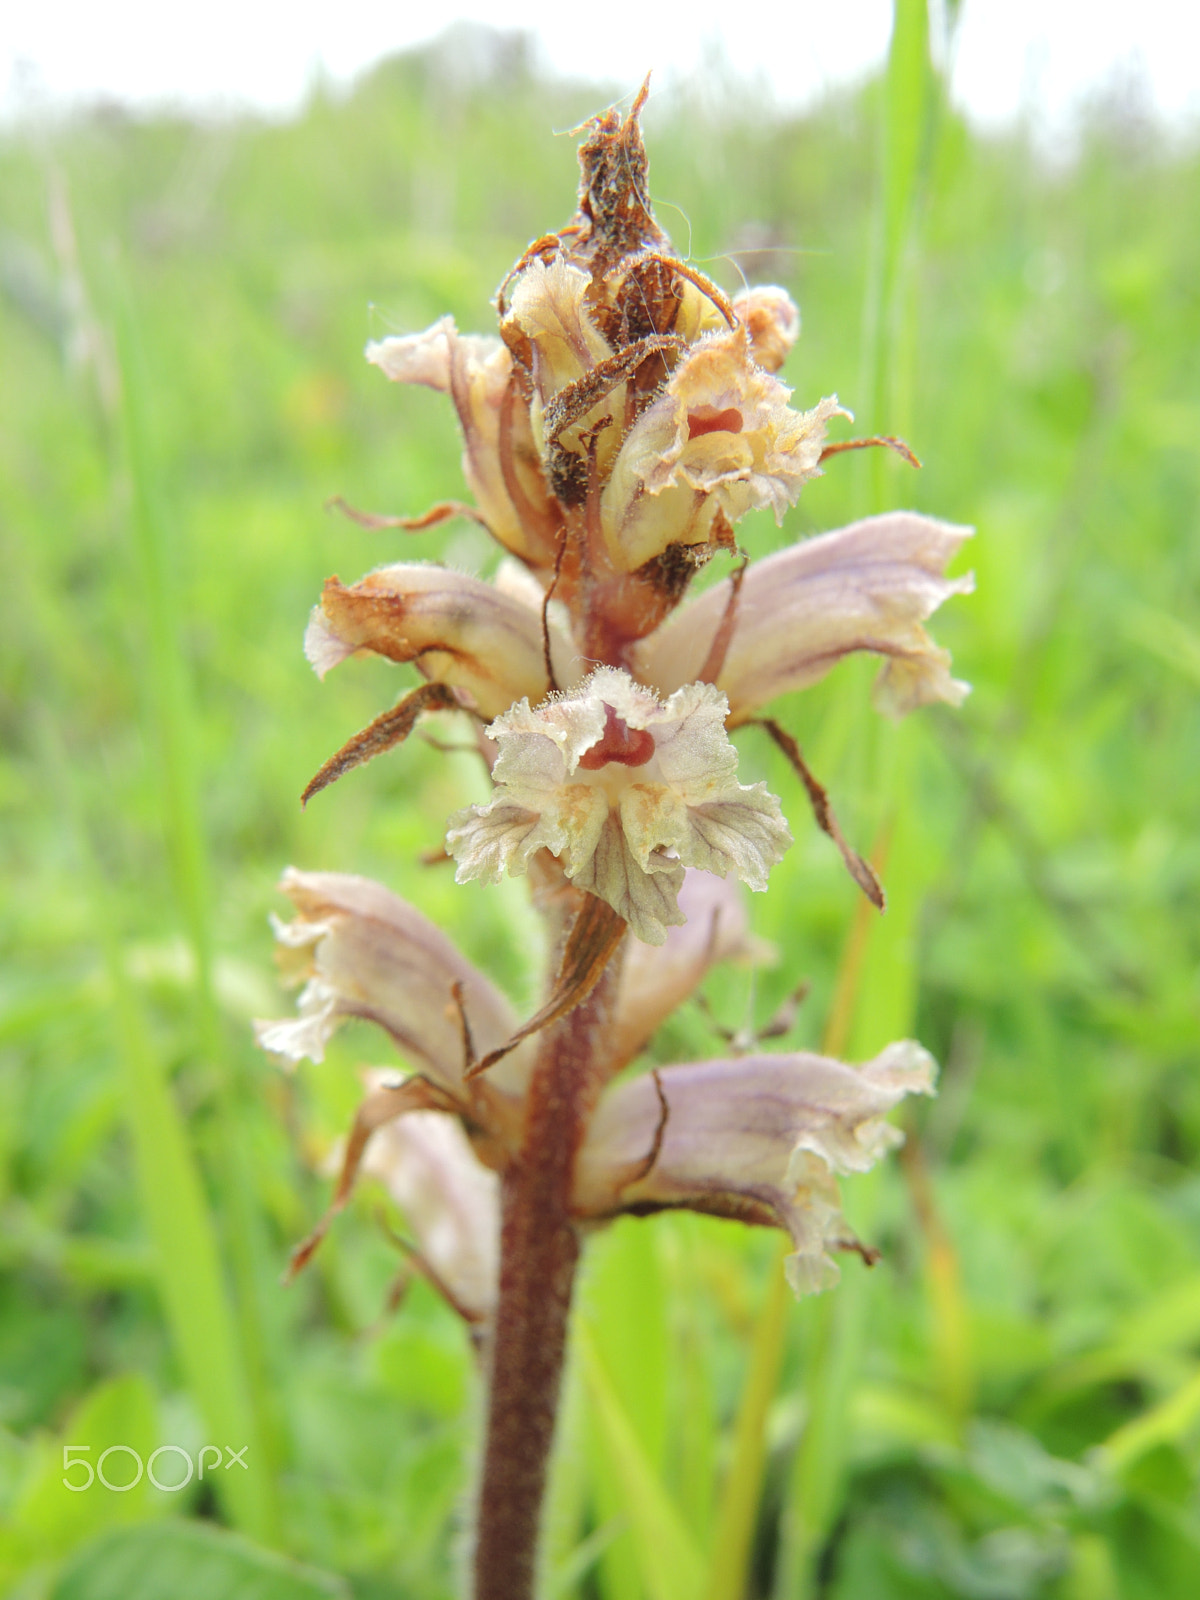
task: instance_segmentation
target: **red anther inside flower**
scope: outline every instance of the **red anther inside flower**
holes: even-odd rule
[[[713,432],[739,433],[743,426],[743,418],[741,412],[732,406],[721,411],[707,405],[688,411],[688,433],[689,441]]]
[[[647,729],[633,729],[606,703],[604,707],[606,720],[604,731],[599,741],[579,758],[578,766],[586,770],[595,771],[610,763],[617,763],[630,767],[640,767],[649,762],[656,749],[654,737]]]

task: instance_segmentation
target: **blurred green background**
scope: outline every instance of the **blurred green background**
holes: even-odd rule
[[[781,761],[753,728],[740,736],[743,780],[771,779],[799,841],[751,911],[780,958],[768,971],[717,973],[705,992],[722,1026],[761,1026],[802,978],[812,989],[782,1047],[838,1046],[854,1060],[914,1033],[943,1063],[941,1097],[909,1115],[906,1154],[843,1188],[849,1216],[884,1256],[873,1272],[851,1259],[834,1294],[795,1306],[783,1293],[776,1239],[693,1217],[624,1223],[589,1246],[553,1496],[545,1593],[597,1600],[1192,1599],[1200,1589],[1200,1149],[1199,995],[1200,581],[1200,154],[1114,101],[1094,108],[1069,155],[1036,150],[1022,133],[981,139],[948,108],[925,51],[924,8],[905,1],[885,78],[800,116],[770,117],[728,83],[652,101],[645,118],[658,216],[683,252],[721,282],[783,281],[801,305],[805,330],[784,374],[804,406],[835,390],[865,431],[903,432],[926,465],[842,456],[777,530],[765,515],[738,530],[755,554],[888,505],[975,523],[976,596],[953,600],[932,626],[975,691],[960,712],[927,711],[892,732],[867,709],[871,663],[854,662],[776,708],[832,791],[848,835],[883,856],[890,912],[873,924]],[[489,330],[491,294],[527,241],[569,219],[576,182],[572,126],[607,102],[608,89],[543,83],[510,40],[464,77],[449,45],[386,63],[345,96],[317,92],[295,121],[200,121],[104,111],[0,134],[0,724],[0,941],[0,1591],[31,1600],[163,1600],[166,1596],[448,1598],[461,1574],[479,1396],[464,1332],[422,1284],[389,1317],[387,1288],[400,1266],[367,1184],[302,1281],[281,1289],[280,1270],[325,1203],[321,1164],[353,1111],[360,1063],[388,1059],[381,1040],[348,1031],[320,1067],[287,1080],[251,1047],[250,1017],[282,1015],[266,919],[285,863],[376,875],[442,923],[527,1008],[536,982],[535,939],[519,886],[456,888],[445,868],[422,866],[448,811],[480,795],[472,762],[415,741],[299,810],[298,793],[326,756],[410,682],[380,660],[351,663],[319,686],[299,647],[321,580],[403,557],[441,557],[486,573],[493,553],[470,525],[419,537],[368,532],[322,510],[329,496],[408,515],[460,491],[453,414],[436,396],[391,388],[360,359],[363,341],[453,312],[463,330]],[[249,1450],[178,1492],[67,1488],[99,1463],[118,1486],[162,1444]],[[654,1042],[662,1061],[723,1052],[710,1020],[690,1006]],[[155,1472],[177,1483],[183,1457],[167,1452]]]

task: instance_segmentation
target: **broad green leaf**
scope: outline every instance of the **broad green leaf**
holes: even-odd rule
[[[155,1399],[146,1379],[134,1373],[99,1384],[73,1412],[54,1436],[39,1438],[12,1511],[13,1530],[28,1560],[60,1557],[83,1541],[115,1525],[140,1522],[163,1510],[143,1469],[161,1442]]]
[[[300,1565],[217,1528],[175,1521],[111,1534],[80,1550],[50,1590],[49,1600],[196,1600],[349,1600],[350,1590],[343,1580]]]

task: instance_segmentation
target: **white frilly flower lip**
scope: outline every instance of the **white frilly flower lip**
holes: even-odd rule
[[[951,595],[973,590],[971,575],[946,579],[944,568],[973,530],[910,512],[874,516],[793,545],[748,566],[737,597],[732,630],[716,682],[728,697],[733,727],[778,695],[816,683],[845,655],[860,651],[881,655],[886,662],[875,689],[876,707],[894,717],[936,700],[958,705],[969,687],[949,674],[949,653],[935,645],[921,624]],[[675,612],[667,622],[633,649],[631,664],[638,677],[667,692],[697,676],[731,605],[731,582],[727,578]]]
[[[806,1052],[726,1058],[673,1066],[611,1085],[599,1103],[577,1164],[574,1205],[581,1216],[600,1216],[678,1207],[780,1226],[790,1232],[795,1248],[787,1263],[788,1278],[797,1294],[828,1289],[839,1276],[828,1250],[860,1248],[841,1215],[834,1176],[865,1171],[904,1136],[881,1118],[910,1093],[932,1094],[936,1069],[926,1050],[909,1040],[891,1046],[861,1068]]]
[[[830,396],[805,413],[790,408],[791,390],[755,361],[749,329],[739,324],[725,332],[708,334],[691,347],[661,391],[626,434],[601,500],[601,526],[612,564],[620,571],[637,568],[675,542],[697,544],[708,540],[718,510],[732,526],[753,508],[771,507],[778,523],[806,481],[818,475],[828,420],[835,415],[850,415]]]
[[[762,783],[744,787],[735,780],[738,756],[725,731],[726,697],[710,684],[688,683],[664,702],[619,668],[597,668],[575,691],[552,697],[533,709],[526,700],[495,720],[487,731],[500,748],[492,773],[497,792],[489,804],[469,808],[450,819],[446,847],[458,862],[457,881],[524,874],[538,849],[556,856],[573,885],[606,900],[643,942],[662,944],[668,927],[685,920],[677,902],[688,865],[725,877],[730,871],[754,889],[765,889],[768,872],[792,842],[777,800]]]

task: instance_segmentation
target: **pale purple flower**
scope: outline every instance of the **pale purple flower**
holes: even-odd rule
[[[798,1294],[830,1288],[839,1274],[827,1251],[858,1247],[840,1212],[834,1176],[866,1171],[903,1136],[881,1118],[909,1093],[933,1093],[935,1067],[926,1050],[910,1041],[892,1045],[865,1066],[854,1068],[827,1057],[800,1052],[726,1058],[672,1066],[612,1085],[599,1104],[578,1162],[575,1200],[584,1216],[679,1207],[786,1228],[796,1249],[787,1262],[788,1279]]]
[[[878,708],[896,717],[934,700],[959,704],[969,687],[949,675],[949,653],[935,646],[921,624],[947,597],[973,589],[972,577],[945,578],[942,571],[972,530],[912,512],[891,512],[795,544],[749,566],[734,600],[729,579],[683,606],[655,632],[634,647],[630,663],[637,676],[666,692],[693,680],[703,668],[726,615],[732,614],[732,626],[715,681],[729,698],[731,726],[737,724],[781,694],[816,683],[846,654],[864,652],[882,656],[885,665],[875,689]]]
[[[421,1268],[463,1318],[471,1324],[486,1324],[494,1309],[497,1291],[499,1248],[499,1180],[497,1174],[479,1162],[457,1116],[433,1111],[414,1111],[388,1122],[371,1136],[362,1161],[362,1173],[379,1178],[403,1213]]]

